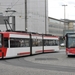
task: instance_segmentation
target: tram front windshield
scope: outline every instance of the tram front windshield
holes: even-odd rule
[[[75,37],[69,37],[68,40],[68,47],[71,48],[75,48]]]
[[[0,47],[2,47],[2,34],[0,34]]]

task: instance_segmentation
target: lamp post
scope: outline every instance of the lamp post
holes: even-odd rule
[[[25,0],[25,30],[27,33],[27,0]]]
[[[46,15],[46,0],[45,1],[45,34],[47,34],[47,26],[46,23],[47,25],[46,18],[47,20]]]
[[[64,23],[63,35],[64,35],[64,33],[66,29],[65,21],[66,17],[66,8],[65,7],[68,5],[63,4],[65,5],[61,5],[64,6]]]

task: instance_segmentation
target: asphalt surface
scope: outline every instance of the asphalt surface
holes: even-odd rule
[[[16,58],[10,59],[0,60],[0,75],[75,75],[75,56],[68,58],[65,53],[64,49],[63,49],[58,53],[48,53],[42,54],[31,56]]]

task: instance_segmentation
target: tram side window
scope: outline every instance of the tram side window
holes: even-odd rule
[[[59,45],[59,41],[57,39],[56,41],[56,45]]]
[[[42,39],[33,39],[32,42],[32,46],[42,46]]]
[[[49,44],[49,40],[44,40],[44,46],[48,46]]]
[[[10,47],[19,47],[20,46],[19,41],[18,41],[15,39],[11,39],[10,42]]]
[[[4,47],[8,47],[8,38],[4,38]]]
[[[30,40],[29,39],[17,38],[11,38],[10,41],[10,47],[29,47],[30,45]]]
[[[42,46],[42,40],[40,38],[38,41],[38,46]]]
[[[29,47],[30,45],[30,40],[28,39],[23,40],[25,41],[24,44],[25,44],[24,47]]]
[[[44,46],[57,46],[58,44],[58,40],[44,40]]]

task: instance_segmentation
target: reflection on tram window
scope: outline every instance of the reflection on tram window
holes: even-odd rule
[[[49,45],[49,41],[47,40],[45,40],[44,45],[47,46]]]
[[[28,39],[24,39],[20,38],[22,39],[18,38],[11,38],[10,41],[10,47],[29,47],[30,45],[30,40]]]
[[[44,46],[57,46],[58,44],[58,40],[44,40]]]
[[[42,46],[42,39],[33,39],[32,42],[32,46]]]
[[[25,42],[25,46],[28,47],[30,46],[30,42],[29,39],[26,39]]]

